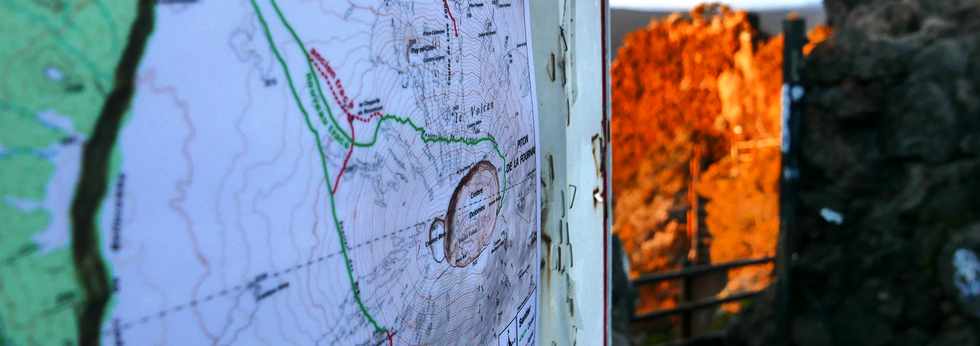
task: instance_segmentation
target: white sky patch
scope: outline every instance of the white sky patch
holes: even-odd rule
[[[610,0],[610,7],[615,8],[642,10],[685,10],[690,9],[697,5],[706,2],[702,0]],[[728,1],[720,1],[735,8],[756,10],[771,9],[780,9],[804,7],[811,7],[820,5],[823,2],[819,0],[730,0]]]

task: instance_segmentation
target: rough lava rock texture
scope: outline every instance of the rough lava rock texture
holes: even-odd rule
[[[980,264],[977,260],[980,255],[980,0],[824,0],[834,35],[816,48],[806,60],[807,95],[804,126],[799,221],[792,284],[793,344],[803,346],[844,345],[882,346],[887,345],[980,345]],[[730,345],[772,345],[774,317],[771,304],[758,304],[742,315],[730,332]],[[843,222],[839,225],[826,221],[820,214],[824,209],[842,214]]]

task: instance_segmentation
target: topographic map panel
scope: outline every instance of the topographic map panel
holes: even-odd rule
[[[345,1],[244,0],[240,1],[159,1],[155,9],[156,23],[136,75],[136,91],[113,154],[107,194],[98,216],[101,247],[113,289],[100,332],[104,344],[425,345],[465,344],[534,345],[538,275],[538,158],[526,2],[517,0]]]

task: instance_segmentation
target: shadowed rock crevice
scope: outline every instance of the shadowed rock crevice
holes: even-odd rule
[[[980,102],[980,6],[976,1],[868,1],[826,0],[825,5],[835,34],[812,52],[807,61],[807,93],[803,136],[799,220],[792,286],[794,345],[975,345],[980,343],[980,282],[980,268],[975,260],[980,251]],[[761,303],[741,317],[741,321],[731,332],[730,345],[770,345],[775,341],[765,325],[774,321],[770,306]],[[835,225],[820,215],[824,208],[842,214],[844,223]]]

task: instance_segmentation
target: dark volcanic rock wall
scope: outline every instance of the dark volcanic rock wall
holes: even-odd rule
[[[980,178],[980,1],[956,0],[881,1],[825,0],[825,4],[835,35],[813,51],[807,61],[807,90],[801,174],[801,205],[792,286],[794,345],[980,345]],[[733,332],[737,344],[770,345],[772,312],[761,306],[746,315]],[[840,225],[832,222],[835,212],[844,218]]]

